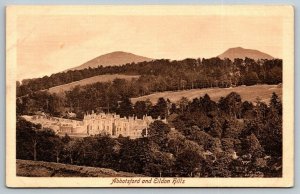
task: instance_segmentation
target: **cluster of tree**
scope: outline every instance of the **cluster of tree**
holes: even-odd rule
[[[188,139],[196,142],[200,145],[204,145],[204,149],[214,153],[216,161],[207,166],[211,170],[205,170],[210,173],[208,176],[231,176],[229,177],[260,176],[270,177],[275,176],[281,176],[282,164],[282,102],[274,92],[269,104],[262,102],[258,99],[255,104],[247,101],[242,101],[240,96],[236,93],[231,93],[224,98],[221,98],[217,103],[210,100],[207,95],[202,98],[195,99],[187,105],[184,114],[180,114],[172,122],[175,127]],[[233,161],[232,157],[240,156]]]
[[[253,85],[258,83],[275,84],[282,82],[282,59],[262,60],[256,61],[250,58],[240,59],[236,59],[232,61],[228,59],[211,58],[209,59],[186,59],[181,61],[159,60],[154,60],[149,62],[133,63],[120,66],[110,66],[106,67],[100,66],[96,68],[89,68],[81,70],[76,70],[65,72],[57,73],[50,76],[45,76],[41,78],[22,80],[22,83],[17,82],[17,96],[19,97],[38,91],[47,89],[56,86],[69,83],[94,76],[99,75],[119,73],[120,74],[141,75],[139,79],[134,84],[133,82],[135,94],[137,96],[144,95],[159,91],[170,91],[196,88],[219,87],[226,87],[240,85]]]
[[[32,93],[22,97],[18,97],[16,102],[17,108],[17,114],[21,115],[28,114],[33,114],[40,110],[53,116],[64,116],[66,111],[68,111],[76,113],[78,119],[82,119],[84,114],[91,111],[91,110],[109,112],[115,112],[122,116],[130,116],[135,115],[139,118],[146,114],[156,118],[159,116],[165,118],[167,114],[175,112],[176,104],[172,103],[167,99],[160,98],[156,104],[154,104],[150,101],[139,101],[132,105],[130,98],[138,96],[140,90],[138,86],[140,81],[127,81],[123,79],[116,79],[112,82],[100,82],[89,85],[79,87],[78,85],[73,89],[64,93],[57,94],[55,93],[51,94],[46,91],[40,91]],[[232,109],[237,106],[234,104],[226,105],[226,98],[222,98],[220,101],[220,106],[228,106],[223,109],[238,117],[240,116],[241,112],[233,113]],[[184,98],[179,101],[180,112],[183,112],[187,107],[189,111],[188,99]],[[195,99],[191,104],[196,105],[200,99]],[[245,105],[252,106],[247,104]]]
[[[137,139],[131,139],[127,137],[111,138],[107,136],[91,136],[83,138],[58,137],[50,130],[41,129],[41,126],[32,124],[19,117],[17,121],[17,159],[24,159],[50,161],[71,164],[110,168],[118,170],[143,174],[150,176],[219,177],[278,177],[282,176],[282,102],[274,92],[269,104],[259,101],[253,103],[242,100],[239,94],[231,93],[225,97],[222,97],[218,102],[212,101],[208,95],[190,101],[185,98],[181,99],[178,105],[170,104],[161,98],[155,106],[160,106],[159,116],[167,116],[168,125],[156,120],[149,128],[148,136]],[[138,102],[134,105],[140,104],[139,112],[144,114],[149,110],[142,108],[148,103]],[[128,114],[133,108],[129,106],[119,105],[124,107],[122,114]]]
[[[160,98],[156,104],[153,104],[150,100],[144,101],[139,101],[134,104],[131,101],[126,92],[122,92],[127,88],[122,84],[116,84],[121,86],[119,87],[114,84],[117,80],[112,83],[97,83],[93,85],[86,86],[81,88],[77,87],[70,91],[66,92],[66,95],[51,94],[46,91],[35,92],[17,99],[17,115],[32,115],[38,112],[43,112],[52,116],[63,117],[68,115],[64,114],[69,111],[76,113],[76,119],[83,119],[84,114],[93,110],[97,112],[114,112],[118,114],[122,117],[126,117],[134,115],[141,119],[145,115],[150,115],[154,118],[159,118],[157,117],[165,118],[167,114],[166,108],[172,105],[170,101]],[[120,95],[116,94],[117,91]],[[116,89],[111,90],[112,88]]]

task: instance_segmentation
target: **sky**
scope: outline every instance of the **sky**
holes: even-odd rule
[[[217,16],[213,15],[201,16],[139,16],[69,15],[46,15],[42,16],[30,15],[18,16],[17,25],[17,79],[34,78],[53,74],[80,65],[96,57],[110,52],[119,51],[130,52],[134,54],[157,59],[166,58],[170,59],[199,58],[207,58],[214,57],[222,53],[229,48],[236,47],[240,47],[259,50],[277,58],[282,58],[282,23],[280,17],[260,16]]]

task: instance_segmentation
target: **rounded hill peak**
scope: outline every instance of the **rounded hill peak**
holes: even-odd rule
[[[275,58],[270,55],[257,50],[252,49],[248,49],[240,47],[233,47],[235,48],[230,48],[228,49],[223,53],[217,56],[222,59],[227,58],[228,58],[233,61],[236,58],[245,59],[247,56],[247,58],[251,58],[255,60],[262,59],[271,59]]]

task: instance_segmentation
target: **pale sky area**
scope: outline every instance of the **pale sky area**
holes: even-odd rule
[[[70,16],[27,16],[23,15],[18,17],[17,32],[18,41],[17,46],[17,79],[32,78],[40,77],[78,66],[100,55],[115,51],[123,51],[147,57],[159,59],[162,58],[174,59],[195,58],[208,58],[216,56],[222,53],[229,48],[236,47],[240,47],[259,50],[278,58],[282,58],[282,25],[281,18],[272,17],[226,16],[137,16]]]

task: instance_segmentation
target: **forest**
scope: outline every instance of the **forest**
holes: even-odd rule
[[[150,125],[148,136],[136,139],[130,139],[126,137],[111,138],[106,135],[100,135],[81,138],[72,138],[67,135],[59,137],[50,129],[41,129],[41,125],[36,125],[25,120],[21,116],[17,116],[17,159],[34,160],[54,162],[86,166],[109,168],[119,171],[131,172],[151,176],[173,177],[177,176],[186,177],[282,177],[282,101],[274,92],[268,103],[261,102],[258,98],[255,103],[244,101],[238,93],[233,92],[223,97],[216,102],[211,100],[208,95],[196,98],[191,101],[183,97],[176,106],[161,97],[156,104],[150,104],[146,101],[138,101],[133,106],[128,98],[123,100],[118,109],[119,113],[125,115],[135,114],[139,115],[150,114],[167,118],[168,124],[156,121]]]
[[[112,66],[104,67],[100,66],[97,68],[64,72],[36,79],[25,80],[17,83],[17,114],[33,114],[38,111],[42,111],[53,116],[64,116],[65,112],[72,112],[76,113],[78,119],[82,119],[84,113],[94,110],[104,112],[122,112],[122,106],[128,104],[128,98],[143,96],[157,92],[185,90],[200,88],[220,87],[218,88],[234,87],[240,85],[271,84],[278,84],[282,82],[282,59],[262,60],[254,60],[249,58],[230,60],[228,59],[212,58],[210,59],[186,59],[181,61],[157,60],[146,62],[126,64],[121,66]],[[107,74],[112,73],[136,75],[140,75],[139,79],[128,80],[122,79],[118,79],[108,82],[100,82],[79,87],[75,87],[71,90],[60,93],[50,93],[46,90],[51,87],[72,82],[97,75]],[[144,106],[142,103],[137,106]],[[151,114],[155,116],[155,111]],[[140,113],[131,113],[135,115]]]
[[[217,57],[208,59],[187,59],[179,61],[174,61],[163,59],[137,63],[125,64],[121,66],[108,66],[106,67],[100,66],[96,68],[88,68],[81,70],[77,70],[57,73],[50,76],[45,76],[41,78],[29,79],[22,80],[22,82],[17,81],[17,96],[19,97],[27,95],[37,91],[44,90],[56,86],[69,83],[98,75],[111,74],[141,75],[139,79],[131,84],[135,87],[129,88],[134,90],[132,95],[139,96],[161,91],[171,91],[197,88],[220,87],[225,87],[243,85],[268,84],[276,84],[281,83],[282,77],[282,59],[262,60],[254,60],[249,58],[241,59],[236,59],[232,61],[229,59],[221,59]]]

